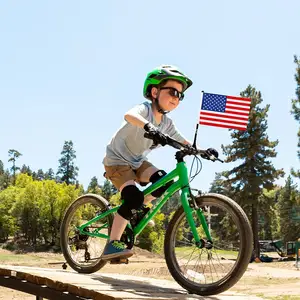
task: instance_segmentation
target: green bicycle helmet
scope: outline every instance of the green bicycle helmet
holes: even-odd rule
[[[143,93],[144,97],[150,100],[152,100],[151,95],[151,88],[154,86],[159,85],[162,81],[167,80],[174,80],[178,81],[183,84],[183,92],[189,88],[193,83],[191,79],[190,79],[181,71],[176,67],[171,65],[163,65],[153,70],[149,73],[148,73],[144,83]]]

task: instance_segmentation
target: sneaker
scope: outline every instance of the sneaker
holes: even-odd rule
[[[118,258],[127,258],[133,255],[133,250],[131,249],[127,249],[125,243],[121,242],[117,240],[112,240],[114,241],[110,241],[105,247],[103,253],[101,257],[102,260],[108,260]]]
[[[132,227],[135,227],[148,212],[151,209],[143,204],[140,209],[138,209],[132,218],[131,217],[130,223]],[[155,222],[152,220],[150,220],[146,226],[153,227],[155,226]]]

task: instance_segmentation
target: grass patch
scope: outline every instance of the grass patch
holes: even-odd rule
[[[46,258],[42,258],[37,256],[25,254],[4,254],[0,253],[0,263],[18,262],[22,262],[37,261],[46,260]]]

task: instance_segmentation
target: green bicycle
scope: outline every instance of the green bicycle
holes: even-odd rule
[[[204,296],[218,294],[232,287],[243,275],[250,261],[253,239],[251,226],[245,213],[237,203],[225,196],[213,193],[202,194],[198,191],[197,195],[192,194],[197,190],[190,188],[188,170],[184,160],[184,156],[193,155],[200,162],[198,155],[207,155],[206,150],[199,150],[182,144],[167,136],[167,144],[177,149],[175,157],[177,161],[176,168],[158,181],[148,187],[143,191],[145,196],[171,181],[173,182],[152,207],[140,222],[133,227],[129,223],[122,236],[122,241],[126,243],[128,248],[132,248],[138,235],[142,232],[146,225],[158,212],[174,193],[180,191],[181,206],[177,209],[168,225],[164,240],[164,256],[168,269],[172,276],[183,288],[192,293]],[[93,273],[104,267],[107,262],[101,259],[101,255],[105,246],[108,241],[114,215],[120,206],[111,208],[108,201],[99,195],[91,194],[86,194],[75,200],[66,211],[62,223],[60,233],[62,250],[67,263],[76,271],[80,273]],[[214,161],[219,159],[211,155],[207,158]],[[148,138],[152,138],[146,134]]]

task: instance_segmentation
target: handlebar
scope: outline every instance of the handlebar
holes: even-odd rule
[[[216,160],[221,162],[224,163],[224,161],[207,152],[207,150],[205,150],[197,149],[189,145],[190,146],[181,143],[177,141],[169,136],[165,134],[163,135],[166,137],[166,141],[168,145],[183,152],[187,155],[201,155],[206,156],[209,160],[213,161],[217,161]],[[152,139],[153,141],[153,135],[147,132],[145,132],[144,135],[145,138]]]

